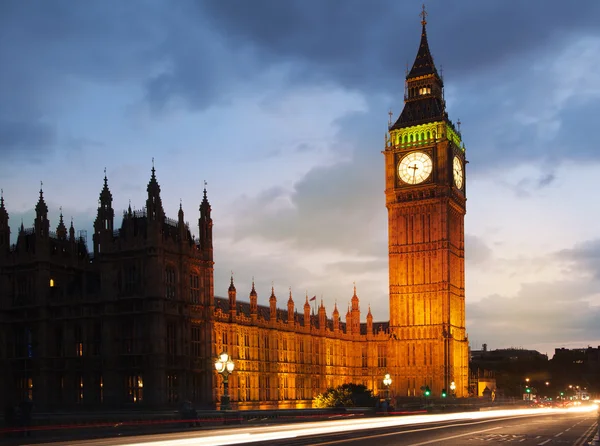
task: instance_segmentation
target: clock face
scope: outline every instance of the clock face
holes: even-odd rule
[[[405,156],[398,164],[398,177],[404,182],[408,184],[419,184],[426,180],[431,174],[433,167],[432,160],[429,155],[423,152],[412,152]]]
[[[453,160],[453,175],[455,184],[458,189],[462,189],[463,183],[463,169],[462,164],[460,160],[456,155]]]

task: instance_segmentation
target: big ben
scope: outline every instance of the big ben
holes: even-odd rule
[[[444,390],[459,397],[466,396],[468,389],[468,342],[465,326],[464,218],[466,213],[465,149],[460,132],[448,117],[443,90],[443,80],[436,68],[429,48],[426,31],[426,13],[423,9],[421,41],[413,66],[406,76],[404,107],[395,123],[390,122],[384,153],[386,182],[385,194],[388,213],[389,283],[390,301],[390,353],[394,361],[391,372],[397,377],[393,386],[397,395],[421,396],[426,388],[430,389],[432,397],[439,397]]]

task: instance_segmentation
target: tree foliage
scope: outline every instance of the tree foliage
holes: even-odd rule
[[[315,397],[313,407],[318,408],[345,407],[375,407],[377,399],[372,395],[372,390],[368,389],[365,385],[349,383],[334,388],[330,388]]]

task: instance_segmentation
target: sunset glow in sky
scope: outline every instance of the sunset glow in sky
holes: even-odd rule
[[[73,217],[76,230],[87,230],[90,241],[105,166],[118,220],[130,201],[137,210],[144,205],[153,157],[167,215],[176,219],[180,201],[195,234],[204,179],[213,211],[215,246],[215,293],[225,297],[233,269],[239,298],[246,301],[254,275],[260,305],[267,305],[272,281],[282,309],[291,285],[297,308],[304,303],[305,295],[322,297],[330,317],[335,301],[344,316],[356,281],[363,321],[370,304],[375,321],[388,320],[387,225],[384,192],[383,148],[390,107],[396,119],[402,109],[406,63],[411,66],[419,46],[421,1],[365,0],[177,0],[77,2],[3,0],[0,7],[0,178],[14,239],[22,220],[31,227],[41,180],[53,227],[57,226],[60,205],[67,221]],[[574,5],[557,0],[519,2],[462,0],[458,3],[439,0],[427,2],[429,44],[438,70],[443,70],[448,113],[455,123],[459,118],[467,156],[466,274],[467,328],[472,348],[524,347],[550,354],[558,347],[600,346],[600,208],[596,194],[600,172],[600,153],[596,133],[600,111],[600,1],[583,0]]]

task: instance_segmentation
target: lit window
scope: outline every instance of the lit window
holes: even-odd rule
[[[52,287],[54,287],[55,286],[54,279],[51,278],[49,282],[49,286]]]

